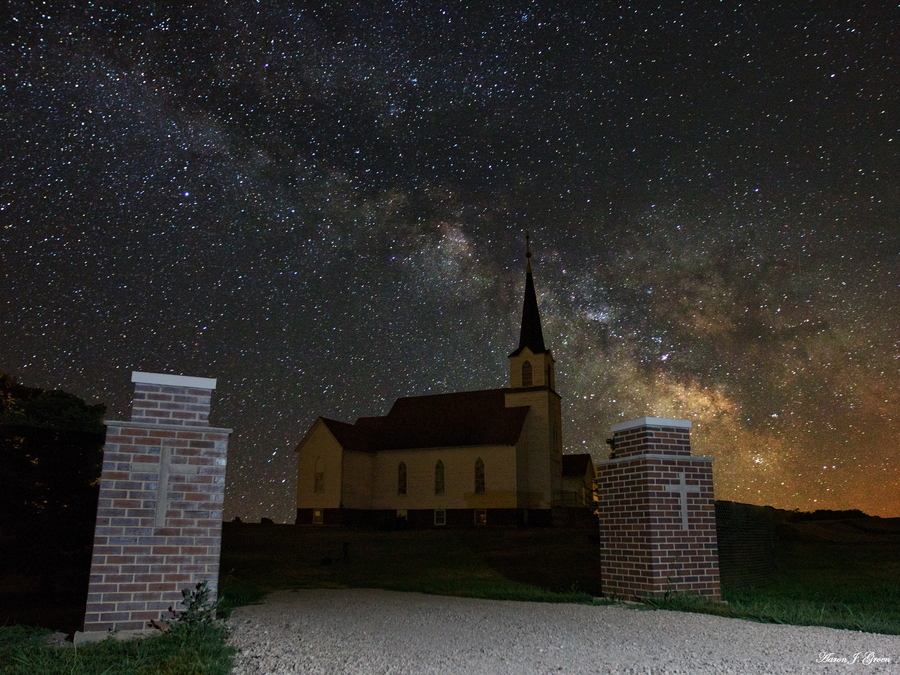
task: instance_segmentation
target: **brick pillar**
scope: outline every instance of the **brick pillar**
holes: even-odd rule
[[[76,633],[76,642],[102,638],[113,630],[123,637],[148,630],[148,622],[170,616],[167,609],[182,602],[181,590],[206,580],[215,600],[218,577],[227,444],[231,429],[211,428],[208,424],[211,395],[216,379],[136,372],[131,375],[135,386],[131,421],[108,421],[86,611],[83,633]]]
[[[645,417],[612,425],[614,445],[611,459],[598,464],[597,486],[600,505],[601,553],[604,594],[630,600],[675,593],[699,595],[715,601],[721,600],[711,458],[690,456],[690,420]]]

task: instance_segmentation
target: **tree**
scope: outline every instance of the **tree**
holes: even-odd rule
[[[20,385],[10,374],[0,373],[0,486],[0,522],[28,521],[39,518],[59,519],[70,522],[85,519],[93,520],[101,469],[105,429],[102,422],[105,409],[104,405],[89,405],[77,396],[61,391],[52,391]]]
[[[69,393],[22,386],[10,375],[0,372],[0,578],[0,610],[0,625],[19,623],[45,626],[70,631],[77,629],[83,621],[87,591],[105,431],[102,421],[106,408],[101,405],[88,405],[81,399]]]

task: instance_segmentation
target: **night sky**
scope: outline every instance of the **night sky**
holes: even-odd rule
[[[132,370],[218,378],[211,424],[235,429],[230,445],[225,518],[293,520],[296,445],[319,414],[346,421],[386,413],[395,397],[507,386],[507,355],[517,346],[524,281],[524,232],[532,233],[535,278],[547,342],[557,361],[566,450],[606,457],[610,423],[647,415],[693,419],[693,453],[715,457],[716,498],[804,510],[857,508],[875,515],[900,516],[900,12],[896,2],[834,0],[769,2],[437,2],[426,0],[363,2],[215,1],[195,3],[123,3],[15,2],[0,35],[0,365],[28,387],[61,388],[108,407],[108,420],[129,418]]]

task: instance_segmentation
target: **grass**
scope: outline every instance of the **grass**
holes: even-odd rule
[[[223,531],[219,615],[226,616],[234,607],[255,602],[272,590],[306,588],[374,588],[506,600],[591,603],[601,593],[599,536],[576,530],[434,530],[389,532],[276,525],[226,524]],[[900,629],[900,519],[866,520],[781,524],[777,541],[779,581],[756,589],[724,589],[725,604],[711,604],[694,597],[672,597],[648,602],[645,607],[706,613],[765,622],[823,626],[897,635]],[[47,631],[16,626],[0,627],[0,671],[5,675],[67,673],[206,675],[230,672],[232,656],[221,621],[190,630],[176,630],[129,642],[108,641],[59,649],[45,646]]]
[[[227,619],[235,608],[241,606],[254,604],[262,600],[265,596],[266,592],[256,586],[236,584],[233,583],[227,590],[222,590],[219,596],[217,604],[217,616],[222,619]]]
[[[64,673],[74,675],[223,675],[231,673],[235,649],[227,644],[228,633],[223,621],[214,619],[206,601],[204,584],[185,596],[185,609],[176,620],[170,622],[168,630],[155,635],[123,641],[111,638],[98,642],[60,647],[48,643],[53,630],[20,626],[0,627],[0,672],[4,675],[51,675]],[[243,601],[261,597],[254,589],[235,590],[228,596],[222,598],[223,611],[219,611],[219,618],[224,618],[229,610]]]
[[[367,530],[301,528],[277,525],[258,526],[225,524],[221,565],[223,594],[234,586],[255,587],[265,591],[304,588],[372,588],[480,598],[553,602],[591,602],[600,589],[598,540],[582,532],[553,530],[464,530],[383,532]]]
[[[822,626],[867,632],[900,635],[900,613],[897,608],[900,597],[900,587],[897,583],[877,585],[864,597],[854,597],[854,593],[860,589],[854,584],[848,584],[844,589],[824,588],[812,583],[803,587],[792,586],[781,582],[767,587],[745,590],[725,590],[724,597],[728,604],[712,604],[695,597],[676,596],[668,598],[648,601],[648,606],[660,609],[706,613],[726,617],[746,619],[766,623],[777,623],[804,626]]]
[[[601,594],[598,538],[585,532],[564,530],[428,531],[383,532],[270,525],[225,525],[222,564],[224,593],[232,585],[255,587],[261,592],[299,588],[374,588],[494,599],[557,602],[590,602]],[[648,608],[700,612],[764,622],[833,627],[900,636],[900,519],[818,522],[781,525],[777,542],[779,579],[768,586],[750,589],[722,589],[727,604],[712,604],[695,597],[673,597],[648,601]]]
[[[711,604],[692,597],[672,597],[647,603],[656,608],[700,612],[770,623],[829,627],[900,636],[900,519],[865,520],[801,523],[782,526],[775,545],[778,556],[779,578],[777,582],[754,589],[724,589],[723,595],[728,604]]]
[[[188,630],[176,628],[156,636],[125,641],[110,639],[100,642],[57,648],[45,645],[49,630],[16,626],[0,628],[0,666],[4,675],[47,675],[64,673],[75,675],[225,675],[231,671],[234,649],[226,645],[226,635],[224,625],[219,622]]]

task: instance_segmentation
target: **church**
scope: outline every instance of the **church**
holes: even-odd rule
[[[385,416],[359,418],[352,424],[319,416],[298,445],[297,525],[391,526],[400,523],[413,527],[548,526],[554,522],[554,514],[574,505],[590,505],[595,467],[589,455],[562,455],[561,397],[556,390],[553,353],[545,346],[532,272],[530,242],[526,234],[526,266],[524,299],[519,345],[509,356],[509,384],[507,388],[399,398]]]

